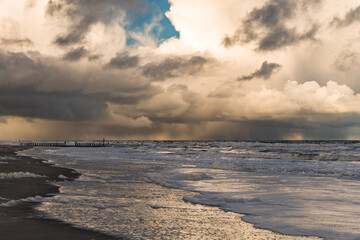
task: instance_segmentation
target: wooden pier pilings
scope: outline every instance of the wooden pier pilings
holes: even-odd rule
[[[25,146],[31,146],[36,147],[38,146],[43,147],[41,146],[48,147],[104,147],[113,146],[104,141],[100,142],[82,142],[78,141],[72,142],[49,142],[51,141],[39,142],[36,141],[32,142],[20,142],[20,145]]]

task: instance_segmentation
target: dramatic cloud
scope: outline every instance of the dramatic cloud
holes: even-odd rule
[[[59,17],[59,16],[68,18],[71,23],[70,27],[67,32],[59,35],[54,41],[57,44],[61,46],[66,46],[82,42],[90,30],[91,26],[99,22],[106,24],[111,23],[119,18],[115,15],[120,13],[122,9],[136,6],[138,1],[134,0],[117,1],[117,0],[98,1],[94,0],[50,0],[47,5],[46,12],[49,16],[55,17]]]
[[[0,52],[0,115],[5,116],[16,116],[47,119],[71,121],[80,121],[101,119],[109,117],[108,103],[125,104],[135,104],[141,100],[152,96],[157,91],[150,84],[140,79],[136,80],[136,75],[132,78],[129,76],[122,80],[120,76],[102,70],[101,66],[94,65],[92,71],[81,69],[75,69],[66,64],[61,64],[60,60],[49,58],[47,59],[37,55],[32,56],[22,53],[8,53]],[[132,79],[131,83],[127,82]]]
[[[298,2],[290,0],[270,0],[261,8],[256,8],[249,13],[248,15],[243,21],[242,27],[236,31],[234,35],[230,37],[226,37],[223,41],[224,47],[230,47],[236,44],[247,43],[256,41],[258,46],[258,50],[263,51],[275,50],[284,47],[292,45],[305,40],[315,40],[315,36],[318,30],[318,26],[314,24],[308,29],[299,33],[296,27],[288,27],[287,22],[295,17],[299,6]]]
[[[151,78],[156,81],[160,81],[164,80],[168,78],[172,78],[181,76],[186,75],[193,75],[201,71],[203,67],[209,60],[201,56],[194,56],[190,58],[176,57],[169,57],[159,62],[150,63],[144,66],[142,71],[143,75]]]
[[[86,56],[87,54],[87,50],[83,47],[79,47],[79,48],[71,50],[67,53],[66,54],[63,58],[65,60],[71,61],[75,61],[81,59],[81,58]]]
[[[266,60],[262,65],[260,69],[249,75],[243,76],[238,79],[241,80],[250,80],[254,78],[258,78],[269,79],[274,71],[275,71],[281,68],[281,65],[280,65],[276,63],[268,63]]]
[[[52,119],[70,121],[80,121],[101,119],[107,116],[107,106],[98,96],[88,95],[77,92],[69,93],[49,93],[36,91],[30,88],[20,87],[15,87],[13,88],[2,88],[0,91],[0,115],[4,116],[18,116],[32,118]]]
[[[134,139],[249,139],[360,138],[360,81],[359,4],[357,0],[263,0],[259,1],[245,0],[169,0],[170,8],[166,13],[156,9],[157,0],[152,5],[142,0],[16,0],[0,0],[0,139],[38,138],[49,139],[87,139],[91,138]],[[161,38],[168,35],[160,31],[172,27],[169,23],[165,26],[163,21],[166,16],[173,26],[172,32],[179,31],[179,37]]]
[[[107,66],[111,68],[114,68],[123,69],[137,67],[139,63],[139,59],[140,60],[138,56],[129,56],[128,52],[117,53],[116,57],[112,58],[110,62],[109,62]]]
[[[338,17],[334,17],[334,18],[331,24],[336,27],[340,28],[342,27],[346,27],[356,22],[359,22],[360,20],[360,6],[356,7],[358,8],[352,9],[348,12],[346,14],[343,18]]]

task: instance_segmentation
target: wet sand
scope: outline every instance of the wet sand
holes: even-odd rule
[[[120,207],[106,209],[106,214],[102,216],[102,211],[95,210],[91,205],[87,207],[82,205],[77,209],[76,217],[73,210],[79,205],[64,204],[59,207],[49,204],[43,204],[37,209],[49,217],[59,219],[65,219],[75,225],[84,228],[91,227],[99,231],[104,230],[112,223],[108,233],[115,235],[120,234],[130,239],[156,239],[160,240],[185,239],[210,239],[233,240],[314,240],[319,238],[314,237],[285,235],[267,230],[257,228],[241,219],[243,215],[231,212],[226,212],[215,206],[213,207],[184,201],[182,197],[196,194],[197,193],[161,186],[150,181],[143,175],[148,172],[159,170],[167,166],[124,163],[118,163],[115,170],[119,175],[118,184],[112,186],[106,191],[101,193],[108,196],[113,192],[119,193],[115,200]],[[70,197],[71,193],[78,191],[78,186],[66,184],[61,190],[66,197],[74,202],[80,201],[83,196],[76,196]],[[90,192],[97,187],[92,184],[82,186],[84,192]],[[84,219],[80,217],[90,213],[94,216],[93,219]],[[60,200],[63,196],[56,196]],[[100,193],[96,191],[95,195]]]
[[[13,200],[37,196],[48,197],[59,192],[59,187],[49,184],[48,181],[64,181],[58,175],[62,175],[68,178],[67,180],[72,180],[80,176],[80,174],[70,169],[55,167],[47,163],[44,163],[40,160],[34,159],[27,157],[16,156],[16,152],[26,149],[25,147],[11,146],[0,146],[0,173],[28,172],[44,176],[40,178],[24,178],[0,179],[0,204]],[[96,240],[115,239],[123,239],[121,238],[116,238],[92,231],[77,228],[59,221],[37,217],[33,209],[37,203],[29,202],[17,204],[11,207],[0,207],[0,239],[14,240],[35,239],[39,240],[46,239],[60,240],[67,239],[92,239]]]

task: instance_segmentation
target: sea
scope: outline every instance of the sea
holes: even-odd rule
[[[257,228],[270,230],[277,233],[299,236],[317,236],[325,239],[350,240],[360,239],[360,141],[113,141],[109,147],[38,147],[21,153],[21,154],[43,159],[56,165],[74,169],[83,175],[76,180],[66,181],[51,183],[61,186],[61,193],[47,200],[37,207],[38,214],[68,222],[80,227],[103,232],[116,236],[126,236],[132,239],[168,239],[181,239],[171,235],[172,230],[183,223],[169,221],[164,216],[157,222],[155,216],[147,216],[147,208],[158,211],[158,215],[175,215],[166,211],[166,195],[156,194],[157,202],[153,202],[154,196],[146,195],[149,199],[148,206],[136,204],[148,187],[128,189],[124,192],[122,187],[127,184],[152,184],[165,189],[176,189],[182,197],[182,201],[197,206],[208,206],[219,209],[224,212],[239,214],[243,221],[253,224]]]

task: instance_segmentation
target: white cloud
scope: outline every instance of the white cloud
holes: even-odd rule
[[[315,114],[327,114],[360,113],[359,102],[360,104],[360,94],[355,94],[352,89],[345,85],[341,85],[333,81],[329,81],[326,85],[320,86],[317,82],[313,81],[301,83],[294,81],[287,81],[283,89],[279,90],[263,86],[259,89],[255,90],[237,90],[233,91],[229,98],[224,98],[225,92],[216,99],[222,104],[215,105],[218,109],[214,112],[223,113],[224,119],[234,120],[278,119],[286,119],[294,117],[301,117],[301,113],[304,111]]]
[[[303,109],[315,112],[322,113],[360,113],[359,102],[360,104],[360,94],[355,94],[353,90],[347,86],[345,84],[341,85],[333,81],[329,81],[325,86],[320,86],[316,81],[307,82],[300,84],[294,81],[288,81],[284,88],[284,93],[288,96],[289,100],[294,102],[298,104]]]
[[[0,3],[0,38],[0,47],[10,51],[25,51],[29,50],[38,51],[45,55],[56,56],[61,56],[70,49],[82,46],[90,52],[89,54],[103,56],[105,61],[107,61],[116,55],[115,54],[125,48],[126,40],[126,34],[124,28],[119,24],[124,23],[125,11],[115,8],[117,17],[113,18],[110,22],[105,23],[100,21],[91,25],[89,30],[85,33],[84,40],[78,44],[74,44],[67,48],[60,48],[54,44],[55,38],[67,32],[75,23],[82,19],[73,19],[61,14],[51,16],[46,13],[47,6],[49,1],[45,0],[30,1],[28,0],[2,0]],[[10,44],[10,40],[24,40],[26,39],[30,40],[32,44]],[[1,41],[2,39],[7,41]]]
[[[215,51],[219,50],[223,37],[228,33],[236,30],[238,23],[250,8],[248,7],[256,5],[252,1],[222,0],[223,1],[213,0],[199,0],[195,1],[191,0],[170,0],[171,5],[170,10],[165,14],[167,16],[180,34],[181,43],[192,48],[195,51]]]

